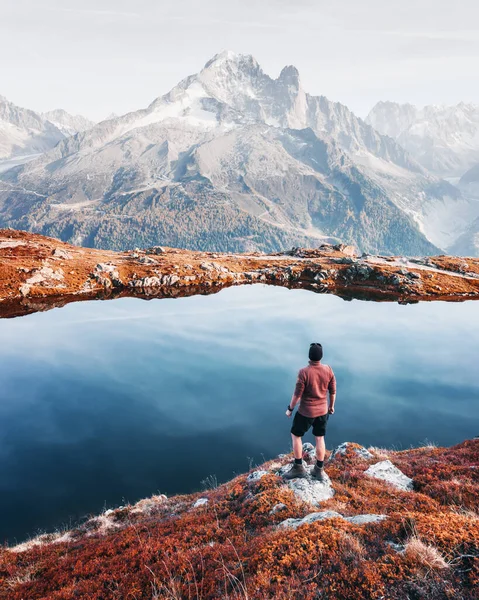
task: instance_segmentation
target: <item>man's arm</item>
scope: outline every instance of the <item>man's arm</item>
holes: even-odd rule
[[[286,415],[290,418],[295,407],[301,399],[304,389],[305,385],[304,374],[301,370],[298,374],[298,376],[294,392],[290,403],[286,412]]]
[[[330,414],[334,414],[335,410],[336,392],[336,381],[335,376],[331,368],[331,378],[329,382],[328,388],[329,394],[329,404],[328,413]]]
[[[329,404],[329,408],[328,410],[329,414],[334,414],[335,410],[334,405],[335,407],[336,393],[331,394],[330,392]]]

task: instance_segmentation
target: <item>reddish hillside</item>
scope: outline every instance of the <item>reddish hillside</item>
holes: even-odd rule
[[[366,450],[351,443],[326,463],[334,495],[314,505],[304,500],[300,488],[287,485],[276,473],[291,457],[283,456],[229,482],[199,494],[169,498],[158,496],[93,517],[72,531],[44,536],[15,548],[0,550],[0,598],[9,600],[138,599],[271,599],[387,600],[424,599],[476,600],[479,596],[479,440],[470,440],[451,448],[425,447],[398,452],[375,449]],[[401,469],[397,485],[371,475],[379,463],[390,470]]]

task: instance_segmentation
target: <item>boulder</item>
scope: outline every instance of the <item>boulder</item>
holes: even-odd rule
[[[193,508],[194,508],[200,507],[205,505],[210,501],[206,498],[200,498],[198,499],[197,499],[193,506]]]
[[[166,285],[173,285],[179,281],[180,280],[179,276],[172,274],[168,275],[164,275],[162,281],[163,284]]]
[[[385,481],[389,483],[398,489],[406,491],[409,491],[413,489],[413,480],[400,471],[390,460],[385,460],[370,466],[365,472],[365,474],[371,477]]]
[[[298,478],[286,481],[287,486],[293,491],[296,497],[305,502],[307,502],[316,506],[320,503],[333,497],[335,492],[332,486],[330,478],[325,473],[325,480],[323,483],[312,478],[310,474],[313,467],[306,467],[307,473],[308,473],[306,478]],[[290,464],[281,468],[277,473],[279,476],[283,476],[291,468]]]
[[[55,248],[55,249],[52,254],[53,257],[59,259],[68,260],[72,259],[72,254],[65,250],[61,248]]]
[[[144,278],[133,280],[129,282],[129,287],[146,288],[157,287],[161,285],[161,279],[158,277],[144,277]]]
[[[343,518],[341,514],[340,514],[335,511],[328,510],[319,512],[311,513],[307,515],[303,518],[290,518],[283,521],[277,527],[286,528],[290,528],[295,529],[300,526],[313,523],[317,521],[321,521],[326,519],[337,518]]]
[[[373,456],[367,449],[360,445],[349,442],[344,442],[335,448],[332,453],[329,460],[332,461],[339,457],[345,455],[350,449],[354,452],[360,457],[366,460],[369,460],[373,458]]]
[[[290,518],[283,521],[277,527],[286,528],[291,528],[295,529],[300,526],[328,519],[339,518],[357,525],[362,525],[381,521],[387,518],[387,515],[371,514],[358,515],[351,517],[346,517],[335,511],[328,510],[324,511],[311,513],[303,518],[299,519]]]
[[[142,264],[151,265],[157,265],[158,263],[159,262],[150,256],[146,255],[138,258],[138,262]]]
[[[383,520],[387,518],[387,515],[379,514],[361,514],[363,515],[358,515],[350,517],[343,517],[348,521],[354,524],[359,525],[378,522]]]
[[[273,507],[269,513],[271,515],[273,515],[280,511],[285,509],[286,508],[287,508],[285,504],[283,503],[278,503]]]
[[[157,255],[162,254],[166,251],[165,250],[163,247],[159,246],[155,246],[146,249],[146,254],[150,254]]]
[[[246,481],[250,483],[259,481],[261,478],[268,474],[268,471],[264,470],[258,470],[249,474]]]

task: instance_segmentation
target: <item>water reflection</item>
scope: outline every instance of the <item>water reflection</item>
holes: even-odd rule
[[[428,440],[441,444],[453,444],[479,433],[477,361],[479,357],[478,304],[425,303],[410,306],[342,300],[301,291],[255,286],[229,289],[212,296],[146,302],[135,299],[72,304],[62,309],[0,322],[0,539],[22,538],[40,528],[48,529],[91,512],[160,491],[169,494],[199,489],[201,480],[214,473],[220,481],[247,469],[250,458],[258,463],[288,449],[290,423],[283,414],[290,398],[298,369],[305,364],[310,340],[320,340],[338,379],[337,413],[329,420],[328,446],[350,439],[368,445],[407,447]]]

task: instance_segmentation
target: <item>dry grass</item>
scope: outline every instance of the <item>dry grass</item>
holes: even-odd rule
[[[429,571],[437,571],[449,568],[449,564],[435,546],[425,543],[416,536],[412,536],[406,541],[404,554],[408,560]]]
[[[342,530],[341,534],[341,538],[338,545],[341,559],[347,564],[356,564],[366,558],[367,552],[365,546],[359,538],[353,534]]]

